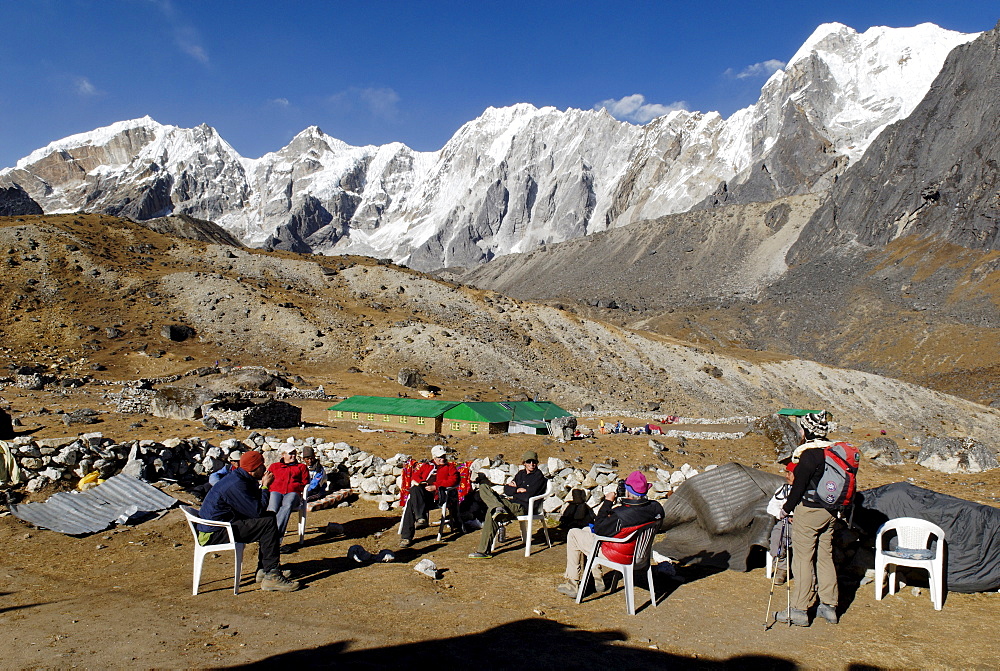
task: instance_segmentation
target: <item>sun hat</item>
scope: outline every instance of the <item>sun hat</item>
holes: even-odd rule
[[[538,456],[536,452],[528,450],[524,453],[522,457],[522,462],[533,461],[538,462]]]
[[[441,445],[436,445],[432,447],[431,452],[432,457],[435,458],[445,457],[447,453],[446,449]]]
[[[629,474],[625,480],[626,489],[635,496],[643,497],[648,491],[650,486],[644,474],[640,471],[634,471]]]

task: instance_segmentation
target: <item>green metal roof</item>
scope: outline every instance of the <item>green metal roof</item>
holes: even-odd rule
[[[458,403],[451,401],[440,401],[424,399],[398,398],[355,395],[348,398],[329,408],[328,410],[421,417],[438,417]]]
[[[489,423],[498,423],[509,422],[512,417],[512,410],[496,402],[465,402],[457,405],[445,412],[444,418],[448,420],[454,420],[475,421]]]
[[[512,420],[521,422],[550,420],[556,417],[570,416],[571,414],[553,403],[545,401],[537,402],[526,401],[516,402],[466,402],[458,404],[445,412],[444,418],[452,420],[477,421],[491,423],[499,423],[508,422]]]
[[[780,415],[793,416],[801,416],[823,412],[820,410],[796,409],[788,408],[782,408],[776,413]]]

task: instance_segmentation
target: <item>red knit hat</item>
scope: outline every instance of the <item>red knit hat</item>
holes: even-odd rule
[[[262,454],[256,451],[247,451],[240,458],[240,468],[249,473],[264,465],[264,460]]]

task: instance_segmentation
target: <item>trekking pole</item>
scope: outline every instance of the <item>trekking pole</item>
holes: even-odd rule
[[[792,625],[790,607],[791,564],[790,557],[790,545],[788,515],[782,521],[785,525],[783,531],[785,546],[785,558],[786,578],[785,582],[786,588],[786,612],[789,629]]]
[[[772,562],[772,576],[769,597],[766,610],[764,623],[765,631],[769,630],[773,623],[771,620],[772,615],[771,610],[771,606],[774,590],[777,572],[776,568],[774,566],[774,562]]]

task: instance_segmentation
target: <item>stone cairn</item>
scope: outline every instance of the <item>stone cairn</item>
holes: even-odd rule
[[[387,459],[365,452],[345,442],[325,442],[316,438],[280,438],[252,431],[244,440],[227,439],[214,446],[203,438],[171,438],[161,441],[135,440],[119,443],[98,432],[63,438],[36,438],[21,436],[0,443],[8,447],[23,471],[26,491],[37,492],[53,482],[64,481],[69,484],[96,471],[103,480],[123,471],[146,480],[176,482],[183,486],[193,486],[204,482],[209,474],[225,465],[230,450],[259,450],[264,454],[266,463],[274,463],[284,449],[312,446],[335,488],[352,488],[360,498],[377,503],[382,511],[398,507],[403,467],[411,456],[401,453]],[[587,502],[596,509],[606,493],[614,491],[623,475],[607,464],[594,464],[588,469],[571,466],[561,459],[550,457],[538,466],[552,481],[551,494],[542,502],[545,513],[556,514],[571,497],[572,490],[583,490]],[[679,470],[652,469],[646,474],[651,482],[650,499],[664,499],[680,484],[699,472],[685,463]],[[497,459],[481,458],[471,462],[472,479],[481,471],[493,485],[500,487],[511,479],[520,466]]]

